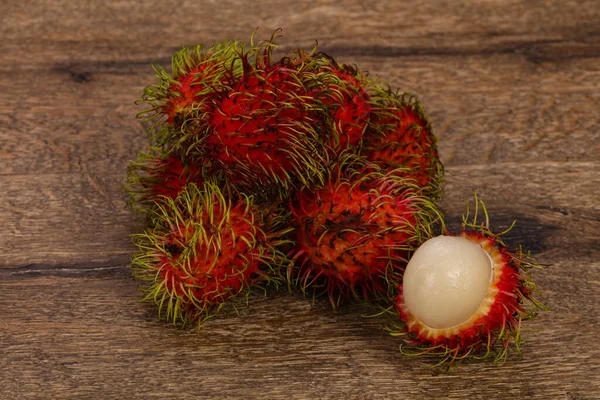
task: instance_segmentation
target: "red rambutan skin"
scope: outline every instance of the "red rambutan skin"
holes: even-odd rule
[[[434,135],[423,114],[416,107],[406,104],[396,106],[385,107],[373,113],[373,129],[369,129],[365,134],[361,155],[365,156],[368,160],[384,168],[392,168],[403,167],[398,170],[401,175],[414,179],[420,187],[437,186],[441,177],[441,165]]]
[[[168,155],[158,151],[153,151],[149,153],[140,155],[137,160],[130,163],[128,170],[128,179],[127,190],[130,196],[129,201],[131,207],[136,211],[147,211],[148,207],[153,205],[165,198],[175,199],[189,183],[201,185],[205,182],[205,174],[212,174],[210,166],[191,160],[182,161],[181,157],[175,153]]]
[[[248,290],[253,285],[270,280],[285,258],[277,248],[285,242],[282,237],[288,232],[277,227],[281,225],[275,220],[267,227],[264,216],[249,198],[243,197],[237,200],[227,200],[215,182],[207,181],[202,190],[193,184],[186,186],[176,199],[165,198],[150,211],[153,227],[133,237],[140,251],[133,259],[132,266],[136,277],[146,282],[146,300],[152,300],[158,305],[161,312],[166,312],[166,318],[176,323],[183,323],[192,320],[201,322],[216,313],[228,299]]]
[[[225,41],[209,47],[201,46],[185,47],[171,56],[171,72],[159,65],[153,67],[159,82],[145,87],[140,102],[148,107],[137,115],[149,128],[149,136],[155,146],[169,150],[176,149],[187,155],[194,142],[193,138],[205,130],[207,115],[213,108],[215,97],[241,75],[242,66],[238,56],[243,44],[236,41]]]
[[[229,210],[224,210],[217,204],[213,209],[211,215],[200,215],[198,221],[209,234],[218,235],[219,247],[210,244],[210,240],[197,240],[194,245],[193,256],[183,262],[187,264],[186,268],[182,268],[180,259],[182,255],[178,243],[189,243],[197,232],[194,225],[183,228],[177,225],[166,237],[165,247],[169,252],[158,257],[160,275],[166,286],[167,290],[194,310],[198,308],[207,308],[214,304],[222,302],[235,295],[244,288],[252,284],[260,270],[261,259],[259,250],[249,245],[255,240],[259,242],[267,240],[264,232],[251,223],[247,215],[246,204],[238,203]],[[219,232],[214,232],[215,227],[211,224],[211,219],[219,221],[227,219],[227,226]],[[228,218],[223,214],[229,213]]]
[[[313,94],[328,107],[332,117],[334,128],[337,132],[332,138],[340,143],[330,143],[330,147],[339,151],[348,148],[356,148],[361,142],[364,132],[369,121],[370,113],[372,108],[369,102],[370,97],[367,91],[366,84],[357,77],[355,71],[349,70],[349,72],[345,71],[344,66],[334,65],[324,68],[324,72],[330,72],[337,78],[336,81],[325,85],[325,89],[321,88],[319,93]],[[329,78],[325,80],[333,80]]]
[[[314,285],[323,287],[334,306],[336,296],[361,293],[359,297],[366,299],[378,297],[387,291],[388,281],[401,274],[406,265],[410,249],[416,244],[414,227],[418,225],[417,218],[418,209],[411,203],[412,196],[408,191],[404,192],[385,187],[385,179],[361,182],[358,176],[350,180],[344,178],[328,182],[325,187],[317,191],[303,190],[292,201],[292,222],[296,229],[296,245],[292,253],[295,263],[297,280],[305,287]]]
[[[288,66],[274,65],[250,72],[223,97],[216,103],[215,110],[210,120],[210,128],[204,144],[208,156],[220,162],[233,180],[250,180],[260,179],[288,181],[290,177],[302,171],[306,163],[313,163],[316,156],[314,145],[315,138],[314,121],[309,110],[310,100],[297,72]]]
[[[205,62],[187,71],[183,75],[176,77],[174,82],[168,87],[168,98],[165,103],[161,108],[163,113],[167,116],[166,124],[173,124],[177,117],[181,117],[188,113],[192,108],[200,112],[208,112],[212,107],[212,100],[215,96],[211,86],[215,76],[221,67],[217,64],[212,62]]]
[[[199,185],[203,185],[204,179],[201,169],[197,164],[191,163],[184,165],[179,156],[168,156],[167,158],[157,161],[157,165],[155,169],[150,172],[150,191],[147,196],[151,199],[155,199],[161,196],[165,196],[174,200],[188,183],[195,183]]]

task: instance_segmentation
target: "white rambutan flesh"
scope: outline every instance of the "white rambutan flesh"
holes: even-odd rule
[[[426,326],[437,329],[448,329],[465,322],[478,311],[482,302],[486,299],[492,277],[493,263],[488,253],[477,243],[464,237],[448,236],[440,236],[428,239],[414,254],[406,268],[403,285],[405,305],[409,312]]]

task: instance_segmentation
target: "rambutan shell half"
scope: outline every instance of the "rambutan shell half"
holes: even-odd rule
[[[538,266],[530,262],[520,249],[516,252],[510,251],[497,234],[493,234],[489,228],[489,220],[484,203],[480,203],[485,215],[485,224],[476,223],[478,206],[472,223],[467,216],[463,216],[463,231],[458,235],[451,237],[455,240],[468,241],[471,247],[466,251],[462,250],[457,254],[450,255],[449,271],[444,272],[447,261],[435,255],[417,260],[416,268],[425,262],[441,264],[431,268],[439,269],[443,273],[430,279],[447,279],[442,276],[455,273],[451,264],[455,262],[475,263],[482,269],[490,268],[491,274],[488,282],[485,272],[479,279],[460,279],[450,276],[448,285],[461,282],[472,286],[461,288],[451,288],[473,298],[467,301],[460,299],[453,303],[453,299],[442,291],[431,290],[427,293],[427,288],[436,286],[422,280],[423,287],[404,287],[420,282],[410,276],[399,286],[394,302],[394,308],[405,325],[387,328],[391,334],[404,337],[403,351],[408,354],[435,354],[442,357],[441,363],[453,363],[469,357],[476,358],[493,357],[499,363],[506,361],[512,343],[519,354],[523,341],[520,330],[522,320],[545,308],[535,297],[537,289],[530,277],[529,270]],[[430,304],[417,304],[415,298],[428,303],[427,295],[441,297],[430,302],[446,310],[448,317],[440,317],[445,310],[434,310]],[[487,290],[480,294],[481,285],[487,281]],[[472,252],[480,252],[474,261]],[[420,292],[422,297],[414,296],[414,292]],[[463,307],[456,312],[451,307]]]

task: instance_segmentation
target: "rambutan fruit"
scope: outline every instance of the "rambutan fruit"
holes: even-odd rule
[[[144,282],[145,299],[155,303],[162,317],[180,326],[192,321],[201,322],[217,314],[229,300],[249,292],[251,287],[276,280],[287,259],[280,248],[288,242],[284,238],[289,229],[282,226],[287,216],[283,213],[263,213],[250,197],[242,196],[238,199],[230,199],[214,182],[208,181],[201,187],[189,183],[176,199],[166,197],[149,211],[152,227],[132,238],[140,251],[133,257],[132,268],[135,276]]]
[[[335,308],[343,298],[352,297],[358,299],[373,300],[386,297],[393,282],[399,282],[411,253],[420,243],[423,236],[428,236],[433,226],[441,217],[435,205],[427,197],[422,195],[420,189],[392,173],[385,174],[375,166],[367,164],[353,156],[343,157],[338,166],[333,168],[324,186],[316,190],[305,189],[293,195],[291,202],[292,224],[295,228],[294,237],[296,244],[290,255],[295,263],[288,272],[288,279],[303,289],[314,288],[316,294],[326,293]]]
[[[370,81],[368,81],[366,75],[361,73],[358,69],[345,64],[338,63],[334,59],[323,53],[318,53],[308,58],[314,65],[310,68],[314,69],[316,78],[321,84],[313,90],[312,95],[327,107],[332,119],[332,127],[336,132],[331,138],[330,147],[338,152],[342,152],[349,147],[354,150],[359,147],[365,130],[369,122],[371,108],[369,90]]]
[[[210,172],[210,166],[205,162],[196,162],[175,153],[169,154],[157,148],[152,148],[149,152],[141,153],[136,160],[130,162],[128,166],[126,189],[129,195],[128,203],[134,211],[146,212],[149,208],[164,197],[174,199],[181,193],[188,183],[194,183],[201,186]]]
[[[159,66],[154,67],[159,82],[144,89],[141,101],[146,103],[151,107],[138,115],[153,124],[153,135],[157,145],[165,146],[175,141],[185,139],[186,135],[193,134],[202,128],[195,125],[203,125],[205,119],[204,115],[213,108],[213,99],[218,92],[232,83],[241,73],[241,65],[238,56],[243,43],[235,41],[225,41],[207,48],[203,46],[186,47],[172,55],[171,73]]]
[[[245,61],[244,76],[215,102],[215,109],[211,116],[208,129],[201,145],[207,156],[221,164],[233,184],[254,189],[275,188],[279,198],[285,198],[291,189],[297,186],[308,186],[315,182],[320,182],[328,161],[324,136],[330,134],[320,127],[323,106],[309,95],[310,77],[302,67],[303,63],[295,64],[286,59],[276,65],[269,65],[271,47],[265,47],[265,57],[257,57],[257,66],[251,66]]]
[[[392,334],[405,336],[406,343],[418,347],[413,353],[430,353],[442,355],[442,362],[454,362],[470,356],[484,358],[494,354],[496,361],[505,362],[512,341],[518,350],[523,341],[520,330],[522,320],[543,307],[534,297],[535,286],[531,280],[528,270],[536,265],[527,261],[521,250],[512,253],[495,233],[490,232],[486,207],[480,202],[485,215],[485,223],[477,224],[477,206],[473,221],[469,221],[468,213],[463,219],[463,228],[461,234],[439,236],[429,239],[416,250],[407,267],[395,301],[395,309],[407,326],[391,328]]]
[[[429,188],[433,196],[438,196],[443,177],[443,167],[439,157],[437,146],[437,140],[432,130],[431,125],[426,117],[421,103],[414,98],[407,99],[391,92],[386,91],[380,93],[379,106],[373,108],[370,127],[365,133],[361,154],[374,163],[385,169],[405,167],[399,170],[404,176],[414,179],[419,186]]]

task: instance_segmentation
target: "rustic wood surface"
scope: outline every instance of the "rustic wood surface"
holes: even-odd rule
[[[525,1],[421,2],[307,1],[135,1],[7,0],[0,5],[0,367],[0,399],[366,398],[463,399],[485,398],[600,399],[600,204],[600,3],[593,1]],[[381,319],[365,319],[354,306],[332,313],[325,303],[312,304],[295,294],[277,293],[253,297],[239,316],[209,321],[201,332],[177,329],[157,319],[155,308],[139,302],[138,284],[129,275],[128,262],[134,249],[128,236],[139,229],[126,207],[122,184],[127,163],[146,143],[144,129],[134,116],[140,110],[134,103],[145,85],[155,82],[150,63],[169,64],[170,54],[183,45],[247,38],[257,26],[260,38],[267,38],[274,29],[284,27],[281,49],[310,48],[318,38],[319,48],[342,62],[353,63],[399,89],[415,93],[424,103],[439,139],[442,159],[448,169],[444,207],[449,221],[456,221],[475,190],[487,203],[493,225],[503,229],[515,218],[519,224],[505,239],[513,246],[521,244],[548,268],[534,272],[535,281],[546,290],[541,298],[552,309],[523,324],[526,342],[522,357],[511,356],[506,364],[466,363],[442,375],[432,368],[435,359],[403,357],[398,350],[399,341],[380,330]]]

